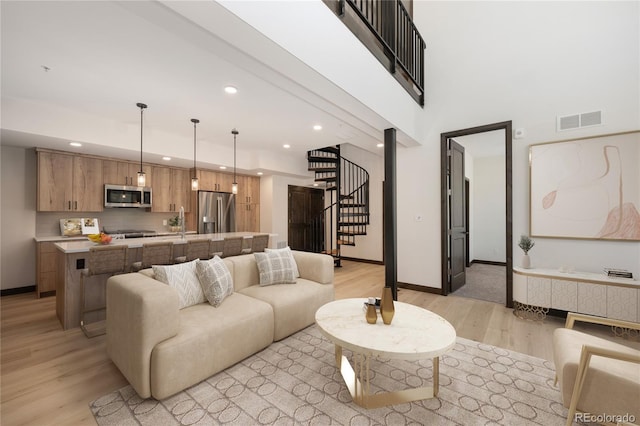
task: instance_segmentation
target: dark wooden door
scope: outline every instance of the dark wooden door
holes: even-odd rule
[[[324,191],[319,189],[295,186],[290,185],[288,197],[288,243],[291,249],[303,251],[314,251],[314,246],[312,238],[312,221],[320,217],[324,208]]]
[[[466,255],[465,257],[467,236],[466,217],[465,175],[464,168],[465,164],[464,151],[464,147],[453,140],[449,138],[449,178],[448,182],[449,188],[449,243],[450,251],[449,255],[451,284],[451,293],[462,287],[466,281]]]

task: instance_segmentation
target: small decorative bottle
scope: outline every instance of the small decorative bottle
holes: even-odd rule
[[[384,287],[383,289],[380,306],[381,317],[382,317],[384,324],[389,325],[393,318],[395,311],[394,304],[391,287]]]
[[[375,304],[367,303],[366,318],[366,319],[369,324],[375,324],[377,321],[377,315],[376,308]]]

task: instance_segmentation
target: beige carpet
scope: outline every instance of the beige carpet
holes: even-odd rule
[[[315,326],[311,326],[220,373],[174,396],[161,401],[140,399],[129,385],[91,402],[90,407],[99,425],[275,425],[523,425],[538,424],[547,426],[564,424],[566,411],[562,406],[558,389],[553,387],[554,369],[551,362],[460,338],[453,350],[440,359],[440,392],[438,398],[371,410],[364,409],[354,404],[334,363],[334,346],[320,334]],[[371,364],[376,373],[372,380],[377,389],[392,390],[432,384],[432,360],[412,362],[382,360]]]
[[[466,297],[498,303],[504,305],[506,304],[506,266],[477,263],[473,263],[470,267],[466,268],[466,284],[456,291],[450,294],[457,296]]]

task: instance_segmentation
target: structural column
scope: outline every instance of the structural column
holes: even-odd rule
[[[384,216],[384,253],[385,275],[385,287],[391,287],[394,300],[397,300],[397,208],[396,185],[396,129],[391,128],[384,131],[384,169],[385,173],[384,182],[383,206]]]

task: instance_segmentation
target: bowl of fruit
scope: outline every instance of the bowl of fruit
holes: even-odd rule
[[[103,232],[99,234],[89,234],[88,237],[89,240],[97,244],[105,245],[109,244],[112,240],[111,236]]]

